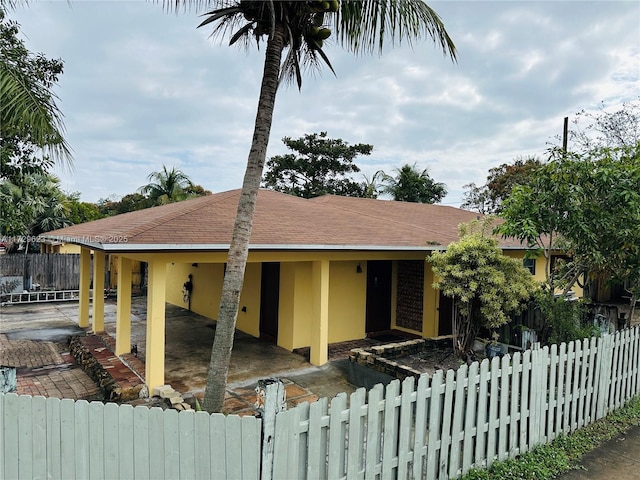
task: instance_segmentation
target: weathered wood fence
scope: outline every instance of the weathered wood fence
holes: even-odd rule
[[[292,408],[275,415],[275,432],[261,444],[260,431],[263,419],[173,411],[8,395],[0,397],[0,465],[4,465],[4,478],[33,478],[48,475],[52,478],[156,478],[369,479],[453,479],[476,467],[488,467],[495,461],[510,458],[602,418],[639,393],[640,331],[638,327],[598,338],[514,354],[444,373],[392,382],[385,387],[378,385],[368,392],[362,388],[351,395],[349,403],[345,394]],[[260,457],[274,459],[268,464],[260,464]],[[263,457],[261,448],[269,448],[269,454]]]
[[[9,254],[0,256],[0,276],[23,276],[32,282],[40,285],[42,289],[55,290],[74,290],[79,288],[80,263],[79,254],[37,254]],[[28,284],[23,287],[28,288]]]

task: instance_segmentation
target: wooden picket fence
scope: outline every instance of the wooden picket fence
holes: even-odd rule
[[[639,390],[640,329],[636,327],[601,337],[517,353],[444,373],[376,386],[368,392],[360,388],[347,400],[346,394],[301,405],[275,414],[275,431],[262,435],[262,427],[273,422],[266,418],[227,416],[103,404],[11,395],[0,395],[0,461],[2,478],[124,478],[335,479],[446,479],[459,477],[473,468],[486,468],[496,461],[514,457],[601,418],[636,396]]]

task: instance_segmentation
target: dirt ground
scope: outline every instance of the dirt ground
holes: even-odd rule
[[[443,370],[445,371],[450,369],[457,370],[463,362],[454,354],[451,339],[429,341],[429,346],[422,351],[411,355],[398,357],[392,359],[399,363],[410,367],[421,372],[428,373],[432,375],[438,370]]]

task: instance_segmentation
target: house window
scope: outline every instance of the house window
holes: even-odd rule
[[[536,259],[534,258],[524,258],[523,260],[523,264],[524,268],[528,269],[532,275],[535,275],[535,269]]]

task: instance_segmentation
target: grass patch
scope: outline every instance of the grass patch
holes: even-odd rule
[[[593,450],[609,440],[635,426],[640,425],[640,396],[636,396],[625,406],[602,419],[588,426],[582,428],[568,435],[560,435],[549,444],[538,446],[533,450],[516,458],[501,462],[496,462],[487,470],[472,470],[460,480],[541,480],[552,479],[559,475],[577,467],[583,455]]]

